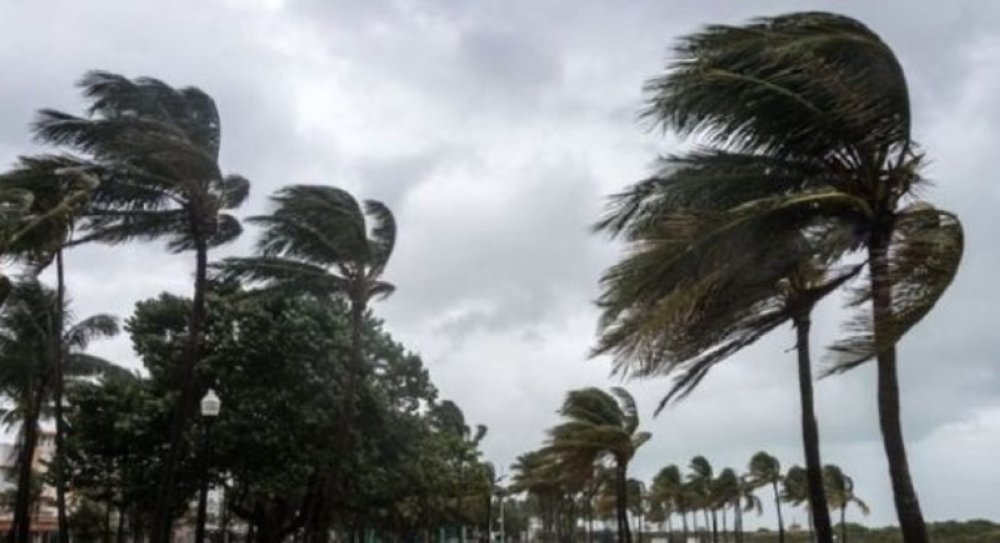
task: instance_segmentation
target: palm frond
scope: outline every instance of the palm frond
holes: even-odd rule
[[[889,269],[889,287],[892,303],[889,314],[884,316],[884,327],[876,332],[872,313],[866,312],[855,316],[846,324],[850,335],[831,345],[831,365],[824,375],[840,373],[853,368],[873,358],[881,351],[894,345],[932,309],[954,279],[964,250],[964,236],[960,220],[953,214],[922,203],[904,210],[898,215],[887,257]],[[870,283],[855,290],[849,305],[860,309],[872,299]]]
[[[852,151],[862,145],[881,147],[900,146],[909,141],[910,117],[908,96],[902,68],[889,47],[872,31],[854,19],[829,13],[805,12],[758,19],[742,26],[715,25],[682,39],[674,51],[676,58],[664,76],[647,82],[648,106],[643,115],[656,125],[672,128],[683,134],[699,134],[720,147],[790,157],[820,157],[846,164],[857,163]]]

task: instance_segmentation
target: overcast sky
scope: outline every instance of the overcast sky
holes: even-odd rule
[[[721,0],[604,2],[571,0],[374,2],[256,0],[142,2],[3,0],[0,8],[0,165],[33,150],[26,127],[41,106],[81,112],[75,81],[89,68],[158,77],[175,86],[197,85],[216,98],[223,118],[222,168],[251,178],[254,192],[242,215],[263,212],[268,194],[290,182],[332,184],[390,204],[399,222],[399,242],[386,276],[399,290],[375,309],[395,336],[422,355],[443,395],[457,400],[471,422],[489,425],[486,456],[500,466],[541,442],[568,388],[612,385],[607,360],[586,360],[595,333],[597,277],[614,258],[616,247],[588,233],[606,195],[645,175],[658,154],[671,151],[677,142],[645,131],[635,121],[643,80],[661,73],[671,41],[708,23],[738,23],[752,16],[811,9],[839,10],[867,22],[897,51],[910,81],[916,134],[931,161],[926,173],[936,182],[928,197],[961,215],[968,234],[962,271],[941,305],[901,345],[901,369],[905,431],[915,481],[928,519],[990,517],[1000,512],[1000,371],[998,365],[997,211],[1000,207],[1000,176],[993,162],[1000,146],[1000,4],[976,1],[728,2]],[[648,480],[661,466],[704,453],[716,466],[743,469],[754,451],[768,449],[787,465],[802,462],[791,332],[785,328],[718,368],[686,402],[654,419],[651,413],[666,384],[660,381],[630,383],[654,439],[636,456],[634,474]],[[858,493],[872,506],[871,525],[895,522],[887,471],[878,436],[873,368],[867,367],[817,385],[824,461],[839,464],[856,479]],[[127,317],[135,301],[166,290],[189,293],[193,255],[167,256],[158,245],[79,249],[68,256],[68,278],[77,313],[111,312]],[[837,335],[840,313],[834,300],[819,310],[815,344],[826,345]],[[98,346],[99,353],[135,364],[126,338]],[[249,230],[240,241],[217,252],[217,256],[246,252],[256,234]],[[803,510],[790,517],[805,523]]]

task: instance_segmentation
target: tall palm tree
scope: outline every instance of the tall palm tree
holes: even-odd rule
[[[85,171],[101,180],[80,223],[81,237],[74,242],[95,241],[116,244],[132,240],[166,239],[171,252],[193,251],[195,255],[194,295],[188,330],[187,351],[179,382],[181,396],[176,408],[152,536],[154,543],[162,542],[170,530],[171,503],[177,464],[184,446],[183,432],[196,405],[195,368],[201,358],[209,248],[234,240],[242,232],[238,219],[224,211],[240,206],[249,194],[249,181],[237,175],[224,175],[218,163],[221,138],[219,113],[212,98],[194,86],[178,89],[152,78],[131,79],[112,73],[96,71],[86,74],[79,84],[90,104],[85,118],[53,110],[41,110],[35,125],[35,137],[42,142],[63,146],[80,154],[78,171]]]
[[[841,537],[839,543],[847,543],[846,510],[849,505],[855,505],[866,517],[870,512],[868,505],[854,494],[854,480],[848,476],[836,465],[825,465],[824,470],[824,480],[828,497],[828,501],[831,509],[839,509],[840,516]]]
[[[651,436],[650,432],[639,431],[640,421],[635,400],[628,391],[620,387],[613,387],[610,393],[595,387],[569,391],[559,413],[566,420],[550,430],[546,450],[575,464],[584,463],[595,464],[607,457],[614,463],[615,475],[616,517],[619,543],[631,543],[632,539],[628,519],[628,494],[627,490],[628,466],[637,451]]]
[[[38,438],[40,418],[46,413],[53,398],[54,381],[57,376],[57,360],[62,364],[61,371],[67,376],[84,376],[123,370],[107,361],[84,352],[91,340],[114,336],[118,331],[117,320],[107,315],[96,315],[70,325],[59,322],[71,316],[64,305],[60,306],[58,296],[32,278],[16,284],[0,314],[0,389],[13,400],[14,407],[5,414],[5,423],[19,422],[17,496],[11,530],[12,540],[18,543],[26,543],[30,537],[30,497],[31,475]]]
[[[31,212],[35,217],[51,217],[20,235],[16,248],[34,264],[38,272],[54,262],[56,266],[56,309],[65,306],[65,280],[63,252],[72,235],[76,218],[85,208],[93,191],[99,184],[97,179],[80,170],[79,161],[67,156],[43,155],[32,157],[21,157],[14,169],[0,176],[0,186],[5,190],[25,190],[32,195]],[[69,529],[66,502],[65,424],[62,403],[64,384],[62,350],[55,344],[53,395],[55,427],[55,453],[52,469],[55,475],[59,543],[69,543]],[[65,319],[56,314],[56,322],[61,325]],[[59,342],[61,333],[53,335],[53,340]]]
[[[345,376],[347,394],[342,423],[345,439],[350,439],[349,428],[353,421],[357,392],[354,379],[364,379],[368,374],[363,341],[364,319],[370,301],[391,295],[395,288],[382,278],[396,241],[396,222],[389,208],[379,201],[369,200],[360,203],[347,191],[331,186],[296,185],[283,188],[270,198],[275,209],[269,214],[249,218],[249,222],[263,226],[264,232],[257,245],[258,256],[226,259],[219,267],[222,277],[263,282],[268,289],[347,299],[350,307],[351,337],[351,370]],[[321,509],[328,509],[320,498],[315,503],[318,512],[310,515],[313,536],[325,541],[330,520]]]
[[[914,200],[913,189],[921,185],[922,156],[911,136],[909,101],[904,72],[890,48],[876,34],[856,20],[834,14],[809,12],[758,19],[742,26],[712,26],[679,41],[677,59],[665,75],[650,82],[647,118],[655,125],[699,138],[707,147],[666,161],[667,173],[633,191],[607,224],[618,227],[655,214],[664,236],[676,241],[644,261],[645,277],[658,277],[661,284],[633,280],[639,295],[660,289],[656,307],[667,307],[661,300],[668,294],[686,293],[687,301],[713,293],[733,275],[711,272],[722,264],[744,271],[753,259],[770,264],[754,271],[749,284],[771,285],[787,272],[786,265],[823,252],[822,263],[848,251],[864,251],[868,269],[867,283],[855,293],[854,307],[871,306],[866,315],[850,322],[851,335],[836,345],[840,372],[877,358],[880,424],[901,528],[907,543],[926,543],[928,535],[910,475],[901,431],[895,345],[910,328],[930,311],[955,276],[963,248],[963,234],[957,216]],[[634,319],[613,308],[605,320],[617,326]],[[756,338],[740,332],[721,343],[731,348]],[[805,235],[813,242],[798,250],[787,240]],[[652,350],[656,345],[649,341],[632,345],[632,351]],[[640,273],[641,265],[619,273]]]
[[[782,480],[781,468],[779,459],[761,450],[753,456],[749,462],[748,471],[745,477],[746,481],[751,488],[759,488],[765,486],[771,486],[773,493],[778,526],[779,543],[784,543],[785,537],[784,524],[782,514],[779,486]]]

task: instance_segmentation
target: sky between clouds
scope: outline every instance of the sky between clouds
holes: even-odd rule
[[[399,242],[386,277],[398,286],[397,294],[375,308],[396,337],[421,354],[443,396],[457,400],[471,422],[487,424],[486,457],[502,466],[541,442],[567,389],[615,384],[606,360],[586,360],[596,326],[597,277],[615,259],[616,247],[588,232],[606,195],[647,174],[656,156],[676,149],[676,140],[646,131],[635,120],[644,80],[661,72],[672,40],[707,23],[737,23],[753,16],[814,9],[841,11],[871,25],[897,52],[910,80],[916,135],[930,158],[931,200],[960,214],[968,233],[962,272],[942,303],[903,343],[901,351],[904,420],[913,476],[929,519],[989,517],[999,511],[1000,375],[997,364],[998,293],[995,210],[1000,208],[1000,187],[991,161],[1000,143],[1000,5],[985,2],[655,1],[304,1],[260,0],[144,2],[0,1],[0,166],[34,150],[26,128],[37,108],[83,109],[74,83],[90,68],[158,77],[175,86],[197,85],[215,97],[223,118],[222,167],[253,180],[253,194],[242,215],[264,212],[268,193],[289,183],[329,183],[390,204],[400,224]],[[654,438],[635,459],[634,474],[647,480],[661,467],[704,453],[716,466],[743,469],[753,452],[766,448],[787,464],[802,463],[791,331],[782,329],[718,368],[689,400],[654,419],[651,414],[666,385],[662,380],[630,383]],[[856,479],[858,493],[872,506],[871,524],[895,522],[887,473],[878,436],[873,368],[865,367],[817,386],[824,461],[839,464]],[[86,248],[68,256],[68,279],[78,315],[107,312],[127,317],[135,301],[166,291],[189,293],[192,255],[169,256],[154,244]],[[838,301],[830,301],[817,314],[815,345],[827,345],[838,333]],[[99,353],[135,364],[128,341],[124,338],[97,346]],[[241,240],[214,255],[246,253],[256,234],[249,230]]]

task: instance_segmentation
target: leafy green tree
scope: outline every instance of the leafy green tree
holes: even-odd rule
[[[639,431],[639,416],[634,398],[622,387],[613,387],[610,393],[592,387],[569,392],[560,410],[560,414],[566,421],[551,429],[547,449],[571,464],[594,464],[605,457],[614,462],[618,536],[620,543],[631,543],[628,515],[627,472],[629,463],[639,447],[651,438],[650,432]]]
[[[67,316],[65,303],[60,304],[58,296],[33,278],[16,284],[0,314],[0,388],[13,402],[14,406],[4,416],[6,423],[19,422],[17,492],[11,534],[15,543],[26,543],[30,535],[30,484],[34,455],[38,441],[39,421],[51,405],[55,377],[92,375],[115,371],[116,366],[107,361],[84,352],[92,340],[115,335],[118,330],[116,319],[107,315],[96,315],[66,326],[62,322]]]
[[[165,397],[154,388],[152,381],[122,373],[106,377],[97,382],[85,381],[74,383],[68,389],[67,425],[74,430],[67,435],[67,476],[74,494],[101,505],[108,511],[117,511],[119,543],[124,536],[125,518],[129,519],[133,539],[141,541],[154,519],[157,493],[155,486],[148,483],[160,477],[165,464],[165,452],[171,420],[170,406]],[[185,490],[174,494],[182,494],[184,500],[194,488],[190,468],[177,479]],[[184,503],[175,503],[173,509],[181,509]]]
[[[631,191],[605,225],[614,229],[637,223],[647,240],[659,229],[665,242],[610,275],[656,277],[658,281],[629,281],[633,286],[605,300],[608,339],[650,320],[649,313],[684,315],[675,306],[698,307],[715,293],[726,292],[736,276],[746,290],[773,285],[793,267],[811,258],[823,265],[850,251],[863,250],[869,274],[855,294],[852,306],[871,309],[849,323],[850,335],[836,344],[839,372],[877,358],[879,419],[900,523],[906,543],[924,543],[929,540],[908,466],[900,421],[895,343],[934,306],[955,276],[963,248],[963,232],[956,216],[915,200],[914,190],[924,184],[920,173],[923,157],[912,138],[909,96],[903,71],[891,48],[862,23],[848,17],[809,11],[758,19],[742,26],[714,25],[681,40],[675,51],[678,58],[665,75],[646,85],[650,96],[646,117],[655,125],[701,139],[706,148],[666,160],[664,175]],[[662,333],[647,327],[616,353],[642,356],[639,363],[652,368],[662,356],[688,359],[682,347],[663,348]],[[741,331],[760,328],[744,326],[714,328],[722,339],[708,343],[721,353],[760,337]],[[827,511],[814,509],[820,542],[832,538]],[[745,310],[748,295],[733,302]],[[752,277],[724,271],[752,271]],[[641,217],[658,216],[652,225]],[[710,323],[719,319],[709,311]]]
[[[154,543],[162,542],[171,528],[167,523],[178,462],[183,455],[183,433],[196,405],[194,374],[201,356],[209,248],[234,240],[242,231],[237,218],[223,211],[238,207],[247,197],[250,183],[240,176],[223,174],[218,163],[221,138],[221,121],[213,99],[195,87],[177,89],[153,78],[130,79],[116,74],[97,71],[86,74],[79,84],[90,104],[85,118],[53,110],[41,110],[34,131],[40,141],[65,147],[81,154],[79,168],[100,179],[80,226],[83,235],[77,240],[116,244],[132,240],[167,239],[171,252],[195,251],[194,301],[189,318],[187,353],[181,391],[170,435],[170,451],[160,488],[157,527],[152,533]]]
[[[265,228],[257,244],[258,256],[226,259],[221,268],[224,277],[263,282],[270,289],[286,292],[309,293],[325,298],[336,297],[349,301],[351,329],[351,363],[345,397],[348,407],[343,410],[342,433],[352,424],[360,381],[366,379],[370,368],[366,365],[363,341],[364,320],[369,301],[390,295],[395,288],[381,278],[395,245],[396,225],[391,211],[381,202],[368,200],[361,204],[346,191],[335,187],[312,185],[294,185],[282,189],[270,198],[275,206],[271,214],[253,217],[248,220]],[[321,541],[326,540],[331,519],[322,514],[327,508],[323,499],[318,499],[310,523],[312,536]],[[328,472],[319,479],[324,497],[330,494],[330,476]]]
[[[824,481],[830,507],[840,512],[841,537],[839,543],[848,543],[848,534],[846,522],[846,510],[849,505],[855,505],[864,515],[868,515],[870,511],[866,503],[854,494],[854,480],[848,476],[836,465],[825,465],[824,470]]]

